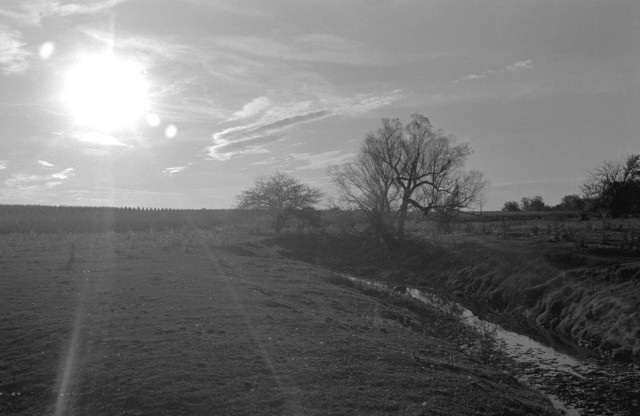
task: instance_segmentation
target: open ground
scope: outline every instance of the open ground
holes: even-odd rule
[[[282,249],[261,237],[222,228],[216,230],[67,234],[8,234],[0,237],[0,413],[8,415],[176,415],[245,414],[310,415],[396,414],[409,415],[528,415],[555,414],[546,398],[518,382],[508,371],[508,365],[488,365],[473,348],[460,350],[461,344],[474,345],[478,337],[454,318],[396,294],[353,285],[332,271],[281,255]]]

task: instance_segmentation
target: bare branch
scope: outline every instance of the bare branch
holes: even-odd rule
[[[393,226],[399,240],[404,239],[404,223],[409,207],[419,210],[426,216],[439,211],[459,211],[482,204],[487,182],[479,171],[463,172],[463,166],[472,152],[469,144],[455,144],[455,138],[439,130],[435,130],[427,117],[415,113],[406,127],[397,119],[383,119],[381,127],[376,131],[368,134],[355,161],[330,169],[330,175],[345,200],[369,213],[381,224],[374,226],[388,233]]]
[[[273,213],[276,218],[275,228],[278,233],[281,230],[287,220],[293,217],[295,211],[312,207],[317,204],[322,199],[323,193],[318,189],[299,182],[294,178],[280,172],[276,172],[276,174],[268,177],[261,177],[257,179],[253,187],[240,193],[236,198],[238,202],[238,208],[245,209],[260,209],[267,210]]]

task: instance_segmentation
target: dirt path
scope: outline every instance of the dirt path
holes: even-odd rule
[[[177,235],[147,234],[41,235],[30,239],[5,236],[0,242],[0,414],[7,415],[212,415],[352,415],[356,414],[453,415],[545,414],[550,409],[540,395],[525,388],[504,372],[484,365],[478,358],[461,353],[457,342],[469,342],[468,335],[455,320],[392,295],[380,295],[334,283],[328,271],[278,256],[277,249],[252,240],[236,243],[215,234]]]

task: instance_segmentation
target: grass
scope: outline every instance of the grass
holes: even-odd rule
[[[500,370],[484,364],[476,355],[460,354],[459,344],[471,342],[469,329],[447,315],[409,301],[398,294],[354,287],[325,269],[279,255],[283,248],[265,243],[264,238],[235,229],[135,233],[4,235],[0,239],[0,415],[56,414],[75,415],[173,415],[180,414],[345,415],[370,414],[439,415],[553,414],[547,401]]]
[[[636,253],[618,249],[615,245],[593,247],[588,250],[577,250],[573,242],[534,235],[511,239],[477,234],[430,234],[421,242],[412,242],[400,253],[390,253],[382,247],[368,246],[352,235],[350,243],[342,236],[284,236],[277,242],[290,250],[290,255],[354,275],[383,281],[392,286],[428,287],[446,296],[456,295],[467,300],[469,304],[497,313],[511,311],[508,327],[519,331],[533,325],[544,331],[550,331],[601,354],[618,358],[640,357],[640,316],[637,312],[637,306],[640,301],[640,264]],[[595,304],[607,304],[608,314],[590,313]],[[624,226],[636,224],[627,220]],[[418,237],[414,228],[413,237]]]

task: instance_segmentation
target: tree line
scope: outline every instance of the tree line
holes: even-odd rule
[[[554,209],[560,211],[570,211],[579,212],[585,215],[595,215],[599,217],[621,218],[627,216],[640,214],[640,155],[630,155],[622,161],[606,161],[588,173],[586,180],[581,187],[582,196],[575,194],[565,195],[559,204],[554,207],[550,207],[545,204],[541,196],[529,197],[523,197],[520,203],[513,201],[505,201],[502,211],[508,212],[523,211],[542,211]]]
[[[383,118],[377,130],[368,132],[355,157],[346,163],[329,167],[328,174],[346,207],[357,209],[365,214],[372,233],[392,248],[400,246],[405,238],[405,225],[409,213],[419,213],[422,218],[435,220],[445,225],[463,215],[474,215],[477,209],[481,210],[485,193],[489,183],[482,173],[476,170],[465,170],[465,164],[472,151],[468,143],[457,143],[454,136],[434,127],[428,118],[415,113],[405,125],[398,119]],[[519,201],[506,201],[502,211],[525,211],[536,212],[552,210],[593,213],[599,216],[618,217],[640,213],[640,155],[631,155],[623,162],[607,162],[591,171],[581,189],[584,195],[571,194],[563,197],[561,203],[554,207],[547,206],[541,196],[524,197]],[[307,212],[324,196],[319,189],[301,183],[291,176],[278,172],[274,176],[258,178],[254,186],[238,194],[238,207],[267,210],[275,217],[275,231],[280,231],[288,220]]]
[[[382,240],[391,248],[397,248],[404,242],[406,221],[410,212],[418,212],[422,217],[447,222],[459,214],[481,207],[488,183],[483,174],[476,170],[465,170],[464,166],[473,149],[466,143],[457,143],[454,136],[434,127],[428,118],[415,113],[405,125],[398,119],[382,119],[380,128],[367,134],[356,156],[344,164],[330,166],[328,173],[344,203],[363,212],[375,237]],[[276,231],[280,231],[286,220],[318,203],[322,196],[321,190],[300,183],[290,176],[277,172],[275,176],[259,178],[254,186],[238,195],[238,208],[266,209],[274,214]]]
[[[0,205],[0,233],[57,232],[99,232],[114,231],[118,232],[159,230],[183,228],[206,228],[248,222],[264,216],[263,212],[248,210],[189,210],[146,208],[81,207],[71,206],[7,205]]]

